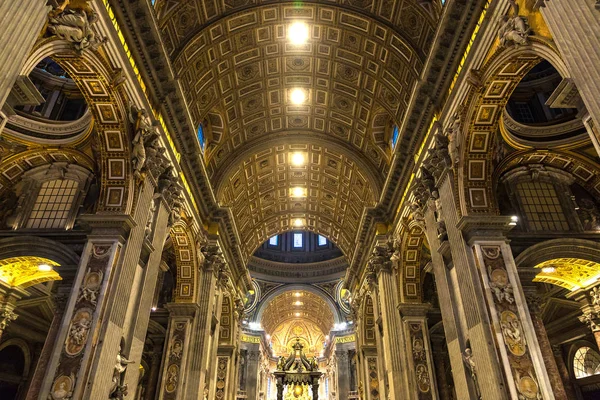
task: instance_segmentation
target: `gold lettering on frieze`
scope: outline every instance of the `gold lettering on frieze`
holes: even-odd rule
[[[336,337],[335,340],[336,343],[349,343],[354,342],[356,341],[356,337],[354,334],[352,335],[341,337]]]

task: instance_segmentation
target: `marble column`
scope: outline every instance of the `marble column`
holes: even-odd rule
[[[2,108],[31,50],[46,21],[50,8],[47,4],[47,0],[21,0],[17,1],[0,1],[0,46],[1,50],[0,55],[0,109]],[[0,129],[2,124],[0,120]]]
[[[163,354],[162,370],[158,393],[156,397],[160,400],[173,400],[183,398],[182,394],[186,392],[186,388],[189,383],[189,368],[190,358],[193,357],[193,349],[191,345],[193,338],[197,333],[193,330],[194,324],[194,320],[200,308],[194,303],[170,303],[165,306],[169,311],[169,324],[167,333],[167,337]],[[202,392],[196,392],[196,399],[201,398]]]
[[[383,346],[383,352],[382,352],[387,379],[388,391],[388,395],[392,398],[408,398],[410,389],[406,384],[408,373],[405,332],[402,328],[402,322],[398,313],[397,309],[399,302],[397,280],[392,269],[392,261],[381,264],[373,264],[377,269],[377,286],[376,290],[378,298],[378,307],[381,317],[381,321],[384,334],[381,339]],[[340,398],[343,398],[340,393]]]
[[[140,189],[136,208],[133,215],[83,215],[80,220],[92,228],[83,251],[72,292],[39,397],[46,399],[50,393],[59,393],[68,387],[74,398],[107,398],[113,389],[113,380],[117,356],[120,352],[128,359],[130,346],[126,339],[128,332],[125,328],[126,320],[137,314],[133,312],[137,291],[132,290],[138,267],[145,235],[145,228],[154,191],[154,185],[147,178]],[[135,311],[150,313],[150,309]],[[131,321],[127,321],[128,326],[132,326]],[[119,349],[124,341],[124,348]],[[136,367],[140,360],[136,359]],[[137,383],[130,387],[135,388]]]
[[[38,398],[39,394],[46,370],[47,366],[50,361],[55,341],[60,329],[61,323],[64,315],[66,304],[69,298],[68,291],[70,291],[70,287],[61,287],[58,292],[53,296],[54,314],[53,319],[40,355],[25,399],[28,400],[34,400]]]
[[[577,397],[575,389],[572,384],[570,375],[569,370],[564,360],[561,347],[560,345],[552,346],[552,349],[556,365],[559,372],[560,377],[568,399],[576,399]]]
[[[422,400],[439,398],[433,367],[433,363],[426,314],[431,305],[427,304],[417,304],[403,303],[398,306],[399,313],[402,317],[402,328],[407,341],[409,368],[408,380],[405,384],[410,390],[408,399],[414,398]]]
[[[596,8],[593,1],[553,0],[544,0],[543,5],[540,9],[557,46],[581,97],[594,123],[598,124],[600,120],[600,75],[600,30],[600,14]],[[600,138],[591,139],[596,145],[596,150],[600,153],[598,145]]]
[[[248,345],[247,371],[246,392],[248,400],[258,400],[258,376],[259,372],[260,350],[260,345],[252,343]]]
[[[343,345],[341,349],[336,349],[335,354],[336,361],[337,381],[337,393],[338,399],[344,399],[348,398],[349,386],[350,386],[349,375],[349,364],[348,351]]]
[[[157,338],[153,337],[152,339],[154,344],[151,361],[150,369],[148,377],[148,385],[145,394],[145,399],[155,399],[159,376],[160,376],[161,364],[162,356],[163,352],[164,342],[163,338]]]
[[[510,228],[510,217],[464,217],[459,224],[467,241],[472,248],[481,282],[495,339],[496,349],[505,374],[509,392],[512,398],[536,396],[550,400],[555,398],[542,352],[525,298],[511,249],[504,238],[502,232]]]
[[[215,267],[209,263],[205,262],[199,274],[198,297],[196,303],[199,308],[194,320],[194,334],[192,338],[190,361],[186,387],[186,391],[182,398],[188,400],[196,400],[198,397],[198,393],[204,393],[204,391],[209,389],[209,378],[208,371],[210,365],[215,363],[215,358],[210,358],[213,351],[213,331],[217,322],[213,313],[215,307],[220,306],[216,295],[217,287],[217,281]]]
[[[469,399],[476,390],[470,376],[463,359],[463,351],[468,338],[465,333],[468,329],[465,316],[461,306],[461,302],[457,279],[456,269],[453,262],[448,241],[439,242],[434,211],[431,207],[425,213],[426,235],[431,248],[438,251],[431,251],[433,270],[438,296],[440,310],[444,324],[445,339],[447,344],[448,352],[457,398],[462,399]]]
[[[448,380],[446,371],[448,367],[447,362],[447,353],[444,349],[443,343],[446,339],[442,336],[432,336],[431,339],[433,360],[433,364],[435,368],[435,373],[440,400],[452,400],[454,397],[451,392],[452,389]]]
[[[563,386],[562,380],[556,364],[555,358],[553,352],[541,315],[541,310],[540,306],[542,299],[536,292],[536,287],[523,287],[531,317],[544,362],[550,381],[554,395],[557,400],[568,400],[569,398]]]
[[[169,232],[168,222],[169,216],[168,205],[162,200],[162,196],[152,201],[159,203],[155,208],[154,225],[151,235],[144,238],[143,251],[149,253],[145,267],[139,267],[139,284],[132,288],[134,295],[130,298],[129,311],[125,319],[123,334],[126,343],[128,358],[135,361],[139,364],[142,357],[148,326],[162,259],[163,247]],[[127,368],[123,382],[130,387],[136,387],[139,377],[140,368]],[[138,278],[133,280],[138,283]]]
[[[509,398],[508,388],[504,376],[504,368],[500,362],[498,352],[494,344],[496,340],[486,303],[482,301],[485,295],[478,269],[475,262],[473,251],[464,239],[463,232],[459,227],[459,206],[456,202],[453,174],[448,172],[438,179],[439,201],[428,200],[428,209],[438,208],[436,212],[445,223],[447,239],[447,243],[441,243],[442,247],[449,246],[448,256],[452,261],[452,293],[458,312],[458,319],[461,338],[459,342],[460,349],[456,348],[453,342],[449,342],[449,348],[453,370],[458,361],[456,352],[469,362],[470,367],[476,366],[476,370],[462,366],[462,373],[454,375],[458,398],[475,399],[480,393],[482,400],[503,400]],[[468,375],[468,394],[464,392],[465,371]],[[446,253],[445,248],[440,248],[442,254]],[[472,353],[470,357],[464,353]]]

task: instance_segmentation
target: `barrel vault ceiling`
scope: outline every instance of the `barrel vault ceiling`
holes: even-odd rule
[[[434,36],[439,9],[416,0],[338,0],[314,2],[274,2],[257,0],[157,0],[157,15],[162,37],[194,123],[207,127],[208,141],[204,156],[207,171],[220,205],[231,208],[239,235],[243,255],[247,258],[270,236],[290,229],[292,222],[301,217],[307,228],[329,237],[351,259],[356,245],[356,238],[366,208],[376,206],[392,160],[389,136],[392,124],[402,122]],[[304,45],[293,45],[287,38],[288,27],[298,20],[309,26],[309,39]],[[292,104],[289,94],[298,87],[304,91],[307,99],[301,104]],[[293,152],[303,152],[307,162],[301,167],[291,166],[290,158]],[[306,189],[306,196],[300,199],[289,197],[290,189],[298,186]]]

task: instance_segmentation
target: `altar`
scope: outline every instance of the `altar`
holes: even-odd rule
[[[292,352],[288,358],[280,357],[277,366],[277,370],[272,374],[275,376],[277,384],[277,400],[318,400],[319,382],[322,374],[318,368],[318,363],[315,356],[310,360],[306,357],[303,351],[303,346],[298,340],[294,346]],[[287,386],[286,397],[284,399],[284,390]]]

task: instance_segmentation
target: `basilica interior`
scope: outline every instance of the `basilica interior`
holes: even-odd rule
[[[13,400],[600,400],[600,0],[0,0],[0,399]]]

